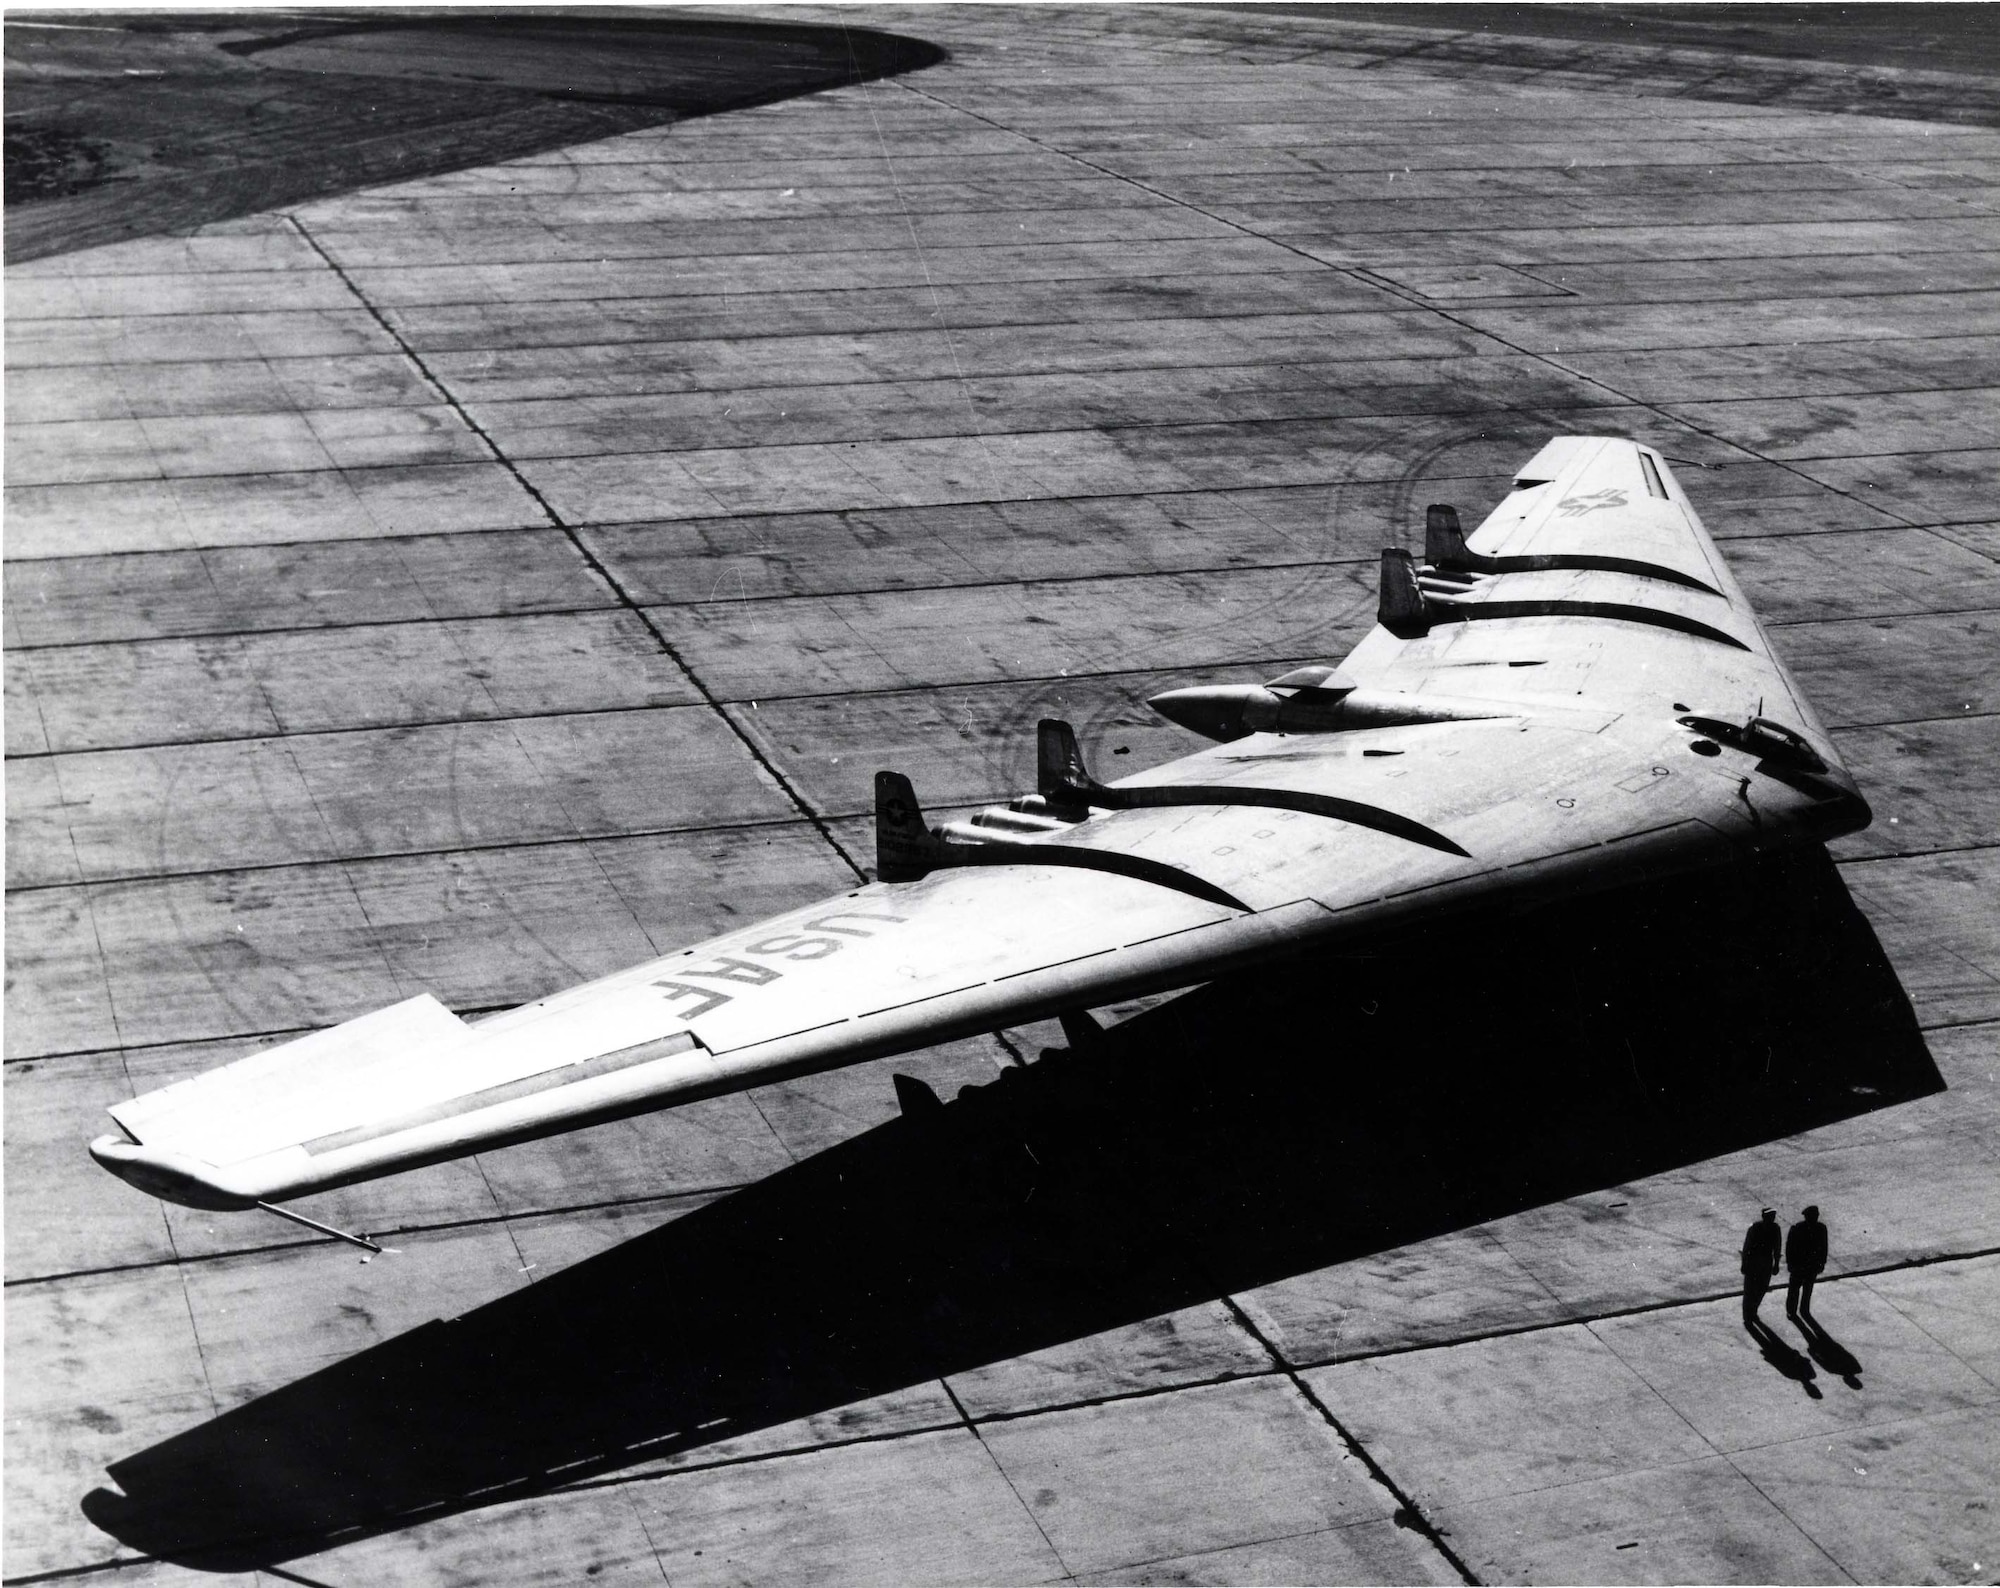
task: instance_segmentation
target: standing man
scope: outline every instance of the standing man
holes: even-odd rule
[[[1787,1316],[1811,1322],[1811,1297],[1815,1281],[1825,1266],[1828,1254],[1828,1236],[1826,1226],[1820,1222],[1817,1206],[1808,1206],[1802,1210],[1802,1221],[1791,1228],[1785,1242],[1785,1260],[1789,1278],[1786,1306]]]
[[[1743,1317],[1745,1326],[1754,1332],[1758,1324],[1758,1309],[1775,1276],[1780,1262],[1781,1234],[1774,1209],[1764,1208],[1758,1221],[1749,1226],[1742,1246],[1741,1263],[1743,1278]]]

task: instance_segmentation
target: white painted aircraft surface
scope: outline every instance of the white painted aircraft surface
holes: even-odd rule
[[[1079,1012],[1449,913],[1513,909],[1861,829],[1870,813],[1663,458],[1622,438],[1557,437],[1521,471],[1511,495],[1468,537],[1449,507],[1430,510],[1425,559],[1385,551],[1379,624],[1339,666],[1301,668],[1265,685],[1177,689],[1152,704],[1216,745],[1108,785],[1092,780],[1066,724],[1041,725],[1039,793],[933,831],[904,777],[877,775],[878,881],[517,1009],[468,1023],[426,994],[113,1107],[121,1131],[91,1144],[99,1164],[149,1194],[201,1208],[253,1208],[505,1145],[1040,1018]]]

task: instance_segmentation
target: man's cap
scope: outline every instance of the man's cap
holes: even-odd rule
[[[1819,1210],[1816,1205],[1809,1205],[1802,1210],[1803,1216],[1810,1218],[1818,1218]]]
[[[1766,1207],[1761,1210],[1761,1217],[1768,1218],[1776,1218],[1776,1210],[1772,1208]]]

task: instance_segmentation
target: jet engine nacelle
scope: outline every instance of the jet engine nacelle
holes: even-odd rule
[[[1214,740],[1229,741],[1259,732],[1313,733],[1507,717],[1520,712],[1504,703],[1361,689],[1345,682],[1298,682],[1306,675],[1330,671],[1309,668],[1262,685],[1205,686],[1173,690],[1152,698],[1148,703],[1171,721]]]

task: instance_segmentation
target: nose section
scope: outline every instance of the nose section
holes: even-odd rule
[[[1254,731],[1259,706],[1276,707],[1276,698],[1260,687],[1239,685],[1183,688],[1152,697],[1149,704],[1172,722],[1218,742],[1232,740]]]

